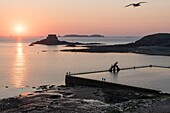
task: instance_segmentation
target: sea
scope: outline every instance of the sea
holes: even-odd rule
[[[22,93],[27,92],[33,91],[32,87],[36,87],[42,85],[65,85],[65,76],[67,72],[73,73],[77,73],[93,71],[97,71],[109,69],[112,64],[117,61],[120,68],[123,68],[137,66],[149,65],[170,66],[170,56],[157,56],[140,54],[130,53],[95,53],[73,52],[63,52],[59,50],[68,49],[81,48],[83,47],[67,47],[63,45],[57,46],[47,46],[45,45],[27,46],[32,42],[40,40],[46,37],[30,37],[26,38],[20,37],[16,38],[10,37],[5,37],[1,36],[0,39],[0,99],[5,98],[16,96]],[[108,72],[98,73],[93,74],[77,75],[79,76],[99,80],[106,79],[106,81],[134,86],[160,90],[164,92],[170,92],[170,69],[152,68],[145,68],[143,69],[123,70],[116,74]],[[134,42],[143,37],[139,36],[110,36],[106,37],[59,37],[59,40],[67,41],[71,42],[92,43],[100,43],[104,45],[123,44]]]

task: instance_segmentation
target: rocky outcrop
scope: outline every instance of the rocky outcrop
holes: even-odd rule
[[[57,34],[49,34],[47,38],[46,39],[42,39],[42,40],[31,43],[29,46],[34,46],[35,44],[50,45],[66,45],[71,47],[75,47],[77,45],[90,45],[101,44],[99,43],[84,43],[74,42],[60,41],[56,35]]]
[[[69,42],[63,41],[58,40],[58,37],[54,34],[49,34],[47,38],[46,39],[42,39],[42,40],[31,43],[29,46],[34,46],[32,45],[37,44],[50,45],[58,45],[69,44]]]
[[[169,46],[170,48],[170,34],[166,33],[160,33],[158,34],[154,34],[145,36],[141,39],[135,42],[134,45],[137,46]]]

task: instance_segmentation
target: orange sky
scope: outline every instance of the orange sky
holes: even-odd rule
[[[89,34],[98,33],[106,35],[143,35],[151,33],[160,32],[170,32],[170,15],[169,10],[170,4],[170,0],[145,0],[148,4],[141,4],[144,6],[137,8],[130,7],[126,8],[124,6],[130,3],[134,2],[134,0],[0,0],[0,36],[18,35],[27,36],[37,36],[46,35],[50,33],[55,33],[61,35],[73,33],[84,34]]]

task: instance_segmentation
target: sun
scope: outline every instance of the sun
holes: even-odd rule
[[[20,25],[17,25],[15,28],[16,32],[19,33],[23,33],[24,31],[24,27]]]

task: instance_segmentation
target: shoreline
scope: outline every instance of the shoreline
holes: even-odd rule
[[[133,53],[140,54],[151,55],[155,55],[159,56],[157,55],[164,56],[170,56],[170,47],[154,46],[146,46],[134,47],[130,47],[127,45],[128,46],[124,45],[114,45],[100,46],[96,46],[92,45],[94,46],[81,46],[84,47],[88,48],[86,49],[65,49],[60,51],[67,52],[77,52],[92,53]]]
[[[164,102],[169,107],[168,111],[170,111],[170,94],[150,93],[143,91],[139,91],[131,89],[115,88],[110,89],[110,88],[93,87],[87,86],[83,86],[79,85],[75,86],[62,86],[48,85],[44,85],[42,86],[36,87],[36,91],[19,95],[20,96],[3,99],[0,100],[0,112],[6,112],[4,113],[13,112],[44,112],[42,113],[49,112],[56,112],[67,113],[71,112],[86,113],[93,113],[97,112],[100,113],[104,113],[111,112],[109,113],[120,112],[137,112],[142,113],[144,109],[144,111],[149,113],[150,110],[156,111],[160,111],[164,112],[168,109],[163,108]],[[156,106],[158,107],[153,107]]]
[[[98,43],[84,43],[74,42],[60,41],[56,35],[57,34],[49,34],[47,38],[42,40],[31,43],[29,46],[33,46],[35,44],[40,44],[49,46],[56,45],[64,45],[67,47],[75,47],[79,45],[81,45],[81,47],[85,47],[88,49],[65,49],[60,51],[69,52],[80,52],[97,53],[110,53],[114,52],[123,53],[133,53],[151,55],[157,55],[166,56],[170,56],[170,34],[166,33],[157,33],[159,34],[154,34],[145,36],[137,41],[125,44],[111,45],[102,45]]]

